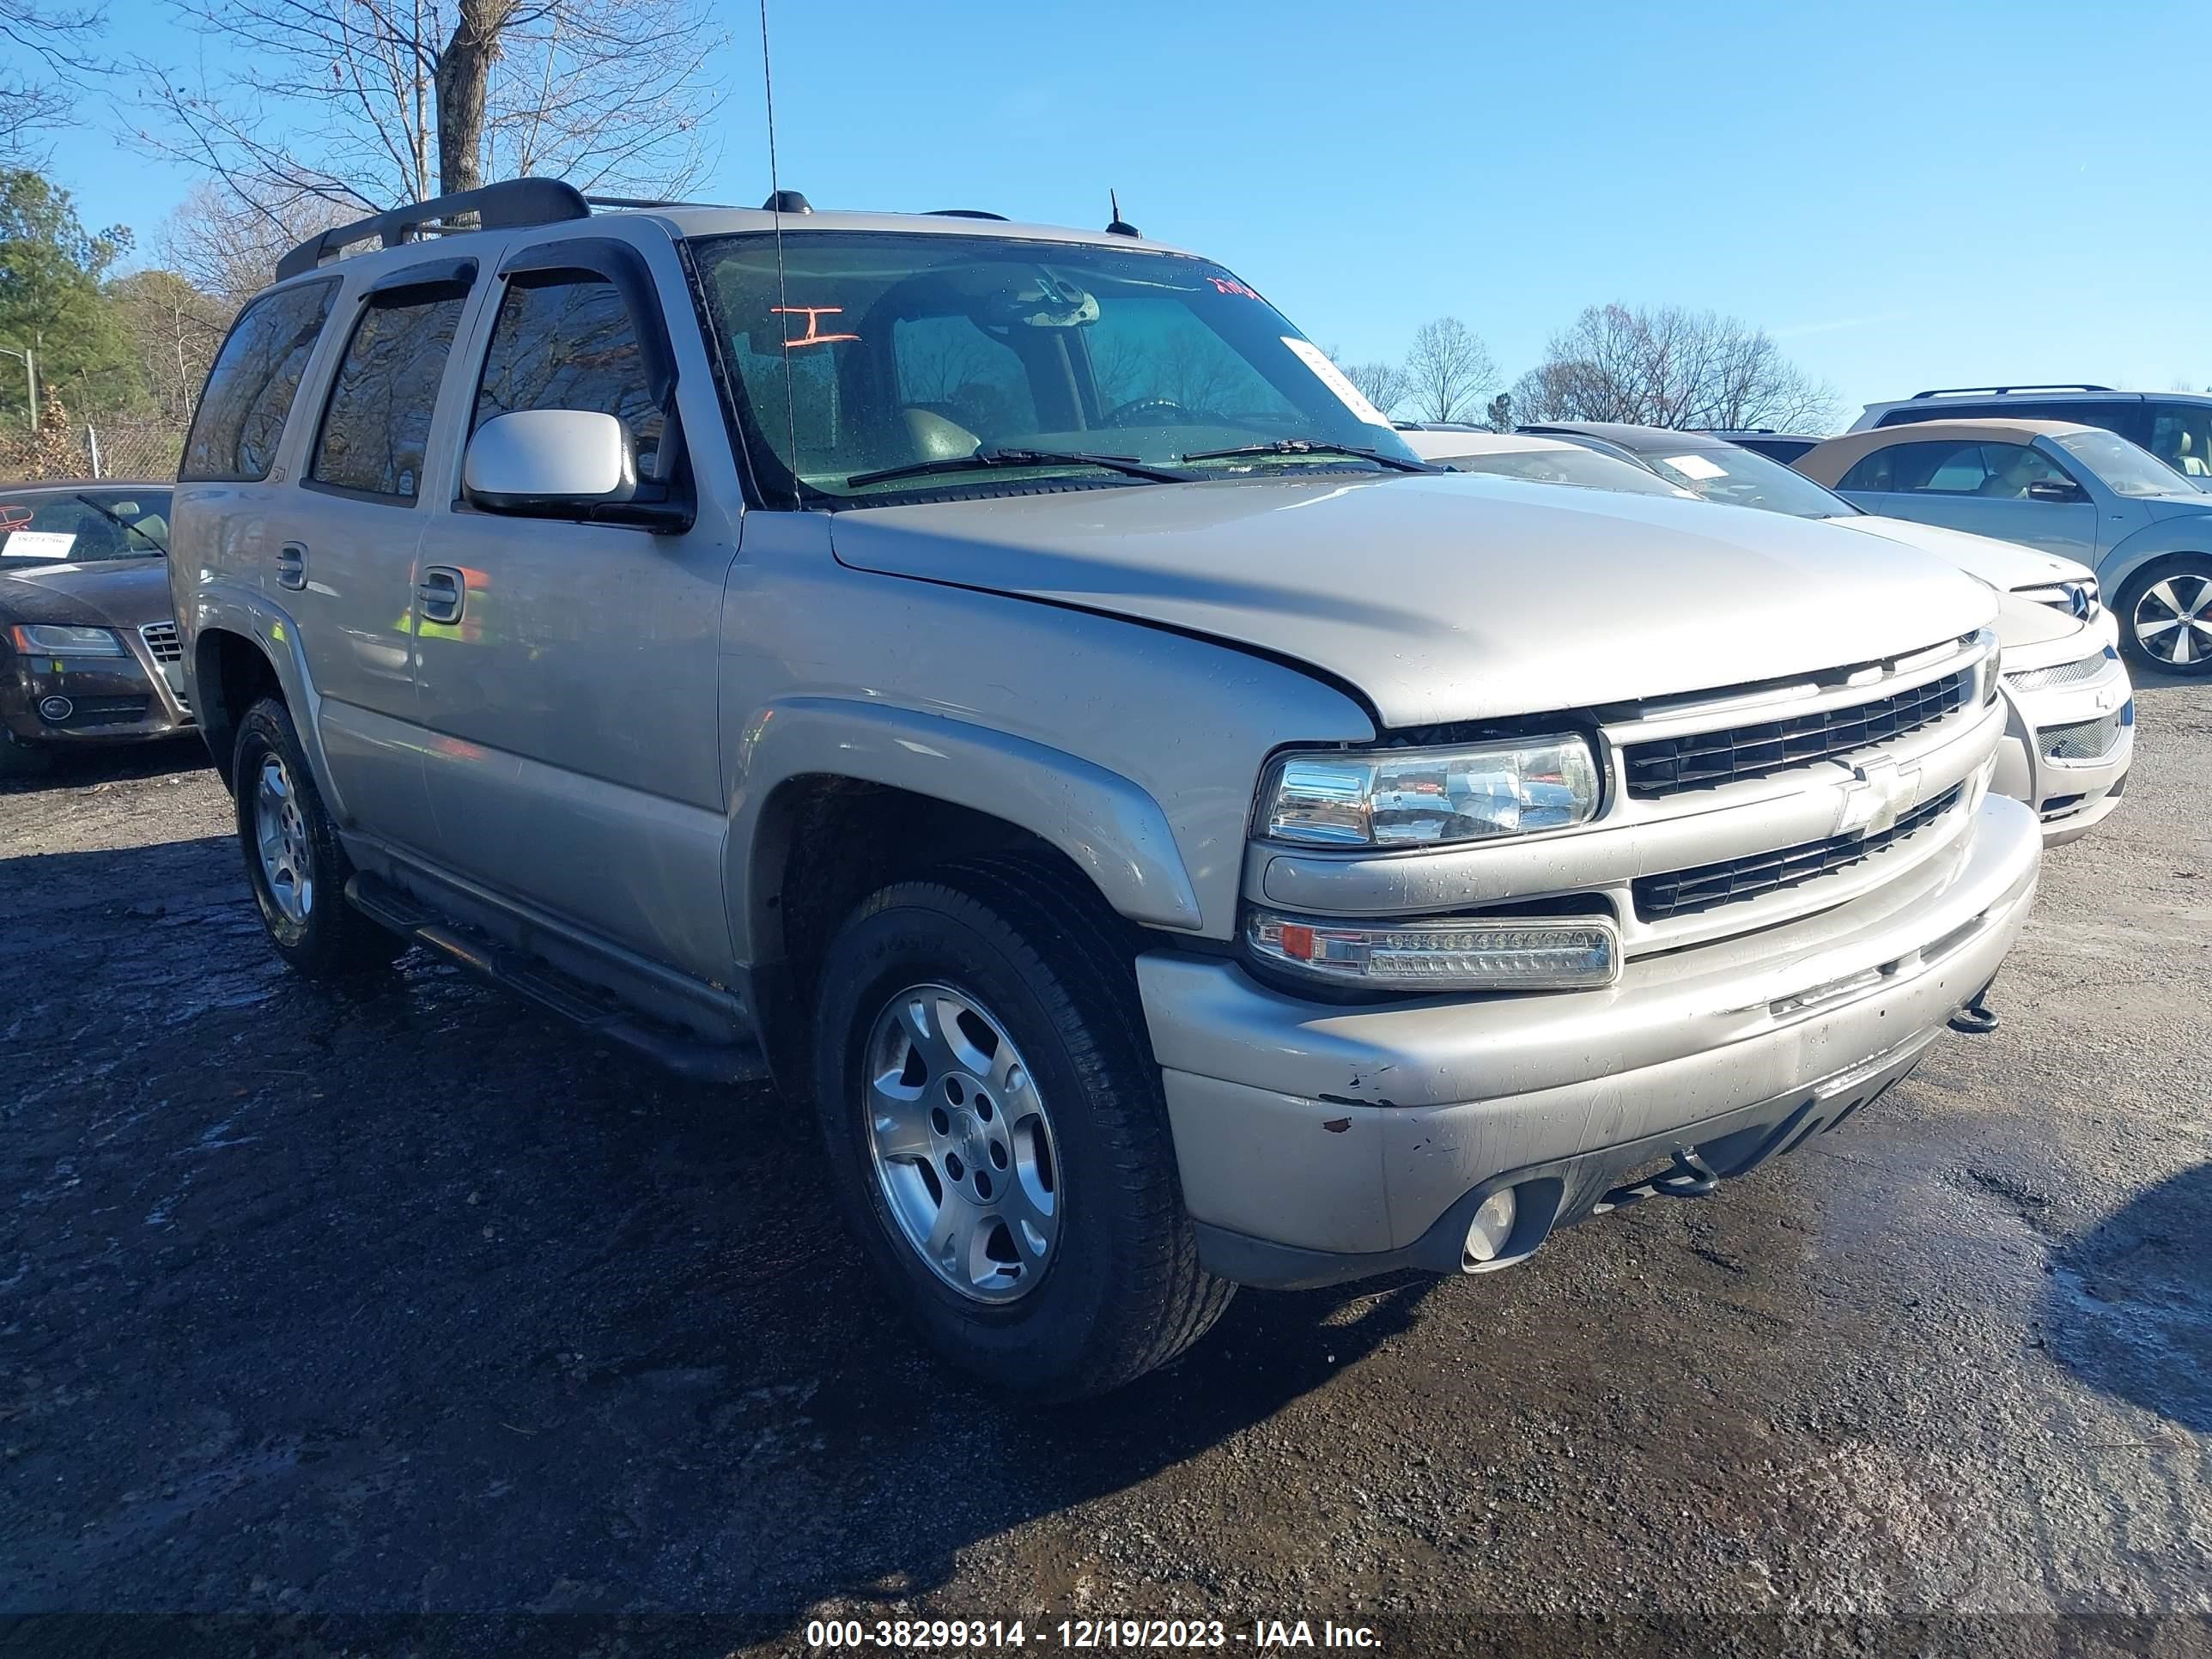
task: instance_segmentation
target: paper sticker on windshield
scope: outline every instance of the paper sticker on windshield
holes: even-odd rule
[[[1662,464],[1689,477],[1702,482],[1727,476],[1725,469],[1698,455],[1685,454],[1664,458]]]
[[[1376,408],[1322,351],[1307,340],[1292,337],[1281,337],[1282,341],[1356,417],[1363,422],[1391,428],[1389,418]]]
[[[67,556],[76,538],[74,533],[18,530],[8,533],[3,545],[0,544],[0,556],[59,559]]]

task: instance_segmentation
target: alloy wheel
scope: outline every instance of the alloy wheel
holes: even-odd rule
[[[2148,654],[2158,661],[2180,667],[2193,666],[2212,658],[2212,578],[2179,574],[2150,585],[2137,599],[2131,620],[2136,637]]]
[[[279,909],[294,924],[304,924],[312,912],[314,897],[313,863],[310,842],[292,779],[282,757],[271,751],[263,757],[256,780],[254,795],[254,831],[262,872],[270,894]]]
[[[875,1019],[867,1042],[863,1085],[872,1166],[880,1193],[905,1242],[941,1281],[964,1297],[988,1304],[1011,1304],[1034,1290],[1054,1256],[1062,1217],[1060,1166],[1050,1115],[1036,1081],[1002,1024],[977,999],[951,986],[934,982],[910,986],[888,999]]]

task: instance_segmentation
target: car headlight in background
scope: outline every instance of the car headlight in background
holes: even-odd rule
[[[1588,744],[1578,735],[1566,734],[1430,749],[1357,750],[1284,757],[1271,767],[1262,790],[1261,833],[1271,839],[1326,846],[1394,848],[1458,842],[1556,829],[1585,822],[1595,815],[1601,795],[1601,774]]]
[[[125,649],[116,633],[103,628],[50,624],[15,625],[9,630],[17,649],[27,655],[114,657],[126,654]]]
[[[1409,991],[1582,989],[1610,985],[1621,967],[1619,932],[1613,921],[1602,917],[1377,919],[1371,921],[1304,920],[1257,909],[1248,913],[1245,942],[1261,961],[1313,978],[1374,989]]]
[[[1995,629],[1984,629],[1974,637],[1984,645],[1985,650],[1977,673],[1980,707],[1988,708],[1997,701],[2002,685],[2001,643]]]

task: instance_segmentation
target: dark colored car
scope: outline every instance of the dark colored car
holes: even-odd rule
[[[191,728],[166,565],[172,488],[167,484],[103,482],[0,487],[0,774],[33,772],[61,744],[127,742],[172,736]]]
[[[1784,433],[1771,428],[1741,429],[1725,428],[1697,428],[1706,435],[1719,438],[1788,465],[1824,440],[1819,435]]]

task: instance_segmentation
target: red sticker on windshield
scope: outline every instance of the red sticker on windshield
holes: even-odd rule
[[[1206,278],[1220,294],[1243,297],[1256,301],[1262,299],[1255,291],[1236,278],[1215,276]]]

